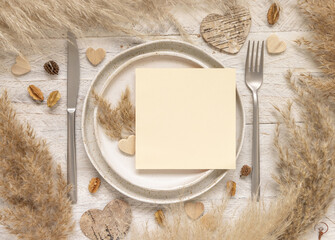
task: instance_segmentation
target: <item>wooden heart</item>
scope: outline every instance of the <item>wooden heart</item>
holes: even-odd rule
[[[191,219],[195,220],[199,218],[203,213],[204,211],[204,207],[203,203],[199,202],[187,202],[184,204],[184,208],[186,213]]]
[[[275,34],[271,34],[267,39],[267,49],[268,53],[273,54],[278,54],[284,52],[286,49],[286,43],[283,41],[279,40],[278,36]]]
[[[25,74],[29,72],[30,72],[31,68],[29,63],[27,59],[23,56],[19,55],[16,59],[16,63],[12,66],[11,70],[14,75],[20,76]]]
[[[135,141],[136,139],[135,135],[131,135],[126,139],[122,139],[118,142],[118,146],[121,151],[125,153],[130,155],[134,155],[135,153]]]
[[[249,10],[246,8],[241,6],[237,6],[227,11],[224,15],[214,14],[210,14],[205,17],[202,22],[200,27],[200,31],[204,40],[209,44],[214,47],[221,51],[232,54],[238,53],[243,45],[249,33],[251,25],[251,16]]]
[[[119,199],[115,199],[106,205],[102,211],[97,209],[92,209],[85,212],[82,216],[80,220],[80,227],[85,236],[93,240],[102,240],[119,239],[124,237],[127,233],[130,227],[132,219],[132,212],[130,206],[125,202]]]
[[[105,58],[105,54],[106,54],[104,49],[100,48],[96,49],[96,50],[90,47],[86,50],[86,55],[88,59],[91,63],[91,64],[95,66],[99,64]]]

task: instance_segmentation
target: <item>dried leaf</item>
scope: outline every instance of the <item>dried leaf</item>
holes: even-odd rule
[[[55,91],[51,92],[49,96],[47,101],[47,105],[48,107],[52,107],[58,102],[61,97],[60,93],[58,92],[60,91]]]
[[[102,181],[98,178],[92,178],[90,181],[88,188],[88,189],[90,193],[94,193],[97,192],[98,188],[99,189],[101,182]]]
[[[267,14],[267,18],[268,22],[270,25],[274,25],[278,20],[279,19],[280,7],[277,3],[273,3],[270,7]]]
[[[235,196],[236,192],[236,183],[233,181],[228,181],[227,184],[227,190],[230,196]]]
[[[28,90],[28,91],[30,95],[34,100],[43,101],[44,99],[43,93],[42,92],[39,88],[34,85],[29,85]]]
[[[157,210],[159,211],[156,211],[155,215],[155,219],[159,226],[160,225],[162,228],[165,224],[165,216],[162,210]]]

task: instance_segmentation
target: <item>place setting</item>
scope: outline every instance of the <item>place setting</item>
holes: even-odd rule
[[[0,200],[0,234],[7,239],[87,239],[95,240],[120,239],[253,239],[332,239],[335,235],[332,227],[334,215],[327,210],[332,206],[332,195],[334,191],[334,117],[332,108],[334,71],[332,55],[335,51],[330,37],[335,35],[332,23],[326,16],[333,15],[333,4],[326,9],[321,6],[321,1],[284,4],[277,1],[247,4],[239,1],[167,1],[116,2],[112,4],[101,0],[81,3],[78,8],[65,1],[66,10],[60,7],[61,0],[52,0],[25,8],[16,0],[10,5],[3,6],[10,15],[2,19],[5,34],[0,37],[0,48],[7,47],[2,56],[7,65],[0,78],[2,91],[0,95]],[[299,31],[284,20],[291,18],[301,24],[297,29],[310,33],[310,38],[298,35]],[[59,6],[59,15],[48,15],[55,6]],[[12,82],[3,80],[8,75]],[[14,29],[14,19],[19,29]],[[310,22],[311,28],[302,24]],[[20,95],[22,86],[25,94]]]
[[[142,201],[157,203],[170,203],[184,201],[203,193],[224,177],[226,169],[235,168],[235,159],[238,155],[242,146],[244,130],[244,113],[241,100],[235,86],[235,74],[233,69],[223,69],[221,64],[201,50],[191,45],[176,41],[157,41],[132,48],[122,53],[113,60],[103,69],[92,83],[84,105],[84,115],[82,125],[83,134],[85,146],[92,162],[96,167],[101,175],[113,186],[127,195]],[[120,129],[113,129],[106,121],[117,117],[111,114],[119,114],[114,110],[123,106],[131,105],[129,111],[122,114],[132,118],[116,122]],[[109,113],[99,104],[103,100],[116,103],[114,107],[108,108]],[[203,108],[208,109],[207,118],[200,118]],[[121,102],[126,90],[128,102]],[[208,80],[213,82],[208,89],[204,89]],[[92,91],[97,94],[98,102],[91,96]],[[188,124],[198,118],[200,122],[194,122],[193,127]],[[185,95],[189,95],[187,102],[183,102]],[[154,123],[149,119],[155,119],[156,124],[154,129]],[[207,126],[201,131],[198,126]],[[209,74],[214,79],[206,79]],[[200,148],[202,151],[195,151],[194,148]],[[213,155],[206,155],[211,151]],[[225,83],[222,79],[228,79]],[[122,121],[126,121],[125,127]],[[121,134],[115,134],[119,130]],[[197,139],[196,143],[191,141]],[[220,146],[225,144],[226,148]],[[171,78],[172,73],[175,77]]]

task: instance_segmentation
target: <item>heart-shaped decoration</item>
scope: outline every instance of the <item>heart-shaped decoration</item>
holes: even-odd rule
[[[135,142],[136,138],[135,135],[131,135],[126,139],[122,139],[118,142],[118,146],[120,150],[121,151],[129,155],[134,155],[135,153]]]
[[[268,53],[273,54],[278,54],[284,52],[286,49],[286,43],[283,41],[279,40],[278,36],[275,34],[271,34],[267,39],[267,49]]]
[[[86,50],[86,55],[88,59],[91,63],[91,64],[95,66],[99,64],[105,58],[105,54],[106,54],[104,49],[100,48],[96,49],[96,50],[90,47]]]
[[[204,211],[204,207],[203,203],[199,202],[187,202],[184,204],[184,208],[186,213],[191,219],[195,220],[199,218],[203,213]]]
[[[200,31],[204,40],[209,44],[214,47],[222,51],[232,54],[238,53],[245,41],[249,33],[251,25],[251,16],[249,10],[246,8],[241,6],[237,6],[227,11],[224,15],[214,14],[210,14],[205,17],[202,22],[200,27]]]
[[[132,212],[130,206],[125,202],[119,199],[115,199],[106,205],[102,211],[97,209],[92,209],[85,212],[82,216],[80,220],[80,227],[85,236],[93,240],[101,240],[120,239],[124,237],[127,233],[130,227],[132,219]]]
[[[30,65],[28,61],[24,56],[20,55],[16,57],[16,63],[12,66],[11,70],[14,75],[20,76],[25,74],[31,71],[31,69]]]

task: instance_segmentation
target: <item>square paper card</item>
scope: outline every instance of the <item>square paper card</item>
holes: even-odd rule
[[[181,68],[177,69],[136,69],[136,169],[235,169],[236,143],[235,133],[236,117],[236,102],[235,69],[212,69]]]

